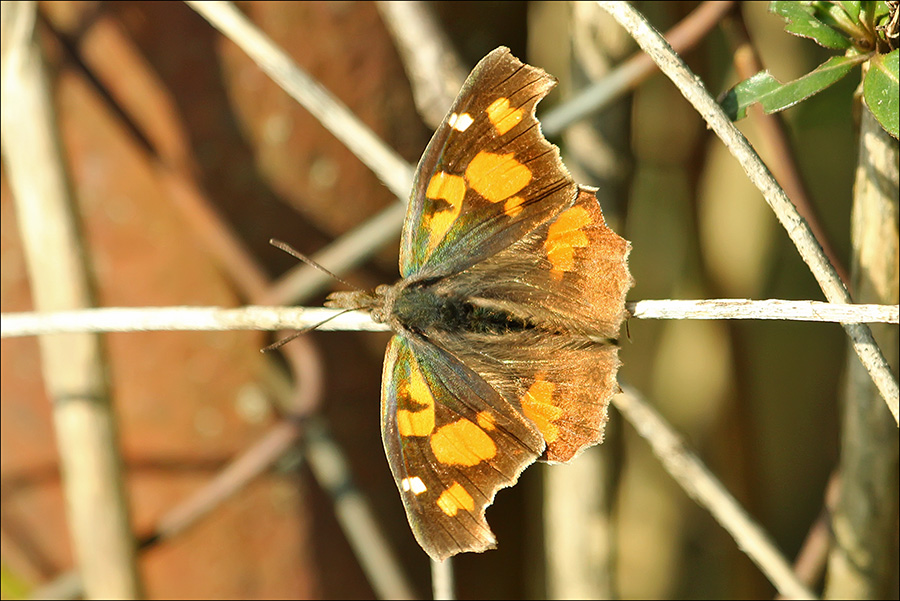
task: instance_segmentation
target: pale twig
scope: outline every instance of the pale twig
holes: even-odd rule
[[[291,58],[230,2],[204,2],[188,1],[189,5],[240,48],[285,91],[310,113],[366,165],[400,200],[312,258],[339,274],[358,264],[377,249],[396,238],[402,225],[406,199],[412,186],[413,168],[372,132],[342,103],[320,84],[295,64]],[[328,279],[316,270],[303,266],[289,272],[290,276],[279,281],[266,297],[267,302],[282,304],[313,294],[327,284]]]
[[[430,561],[431,567],[432,586],[433,596],[434,600],[449,601],[456,599],[455,588],[453,557],[449,557],[443,561],[437,561],[433,559]]]
[[[809,227],[750,145],[698,79],[652,26],[626,2],[597,1],[599,5],[609,12],[632,36],[673,82],[740,163],[751,182],[759,188],[767,202],[783,226],[830,302],[846,304],[851,302],[850,295],[820,247]],[[900,389],[869,328],[864,324],[847,324],[843,325],[856,352],[892,413],[896,423],[900,424]]]
[[[599,80],[579,91],[563,103],[540,115],[541,127],[545,135],[552,137],[560,135],[565,129],[580,120],[601,110],[617,98],[633,89],[658,70],[655,64],[645,53],[638,53],[622,63]],[[703,3],[665,34],[666,39],[678,53],[689,49],[705,37],[733,7],[733,2],[708,1]]]
[[[0,135],[4,170],[11,190],[35,307],[39,310],[73,309],[93,305],[89,281],[92,268],[88,263],[79,230],[74,198],[66,171],[54,102],[35,25],[37,10],[36,2],[3,3],[0,9],[0,28],[2,32],[2,70]],[[112,406],[104,352],[98,337],[90,335],[39,338],[43,383],[51,403],[71,550],[89,598],[133,598],[142,597],[116,431],[116,419]]]
[[[412,170],[410,166],[356,117],[350,110],[326,89],[297,66],[289,56],[251,22],[231,2],[207,2],[187,1],[190,6],[239,47],[286,92],[305,108],[367,166],[398,198],[405,199],[411,186]]]
[[[320,308],[270,307],[249,306],[235,309],[211,307],[125,308],[110,308],[50,313],[6,313],[0,322],[1,337],[33,335],[48,333],[85,332],[192,331],[209,331],[301,329],[313,326],[333,317],[319,328],[323,330],[380,331],[387,329],[383,324],[375,324],[365,313],[353,312],[334,318],[341,310]]]
[[[814,598],[813,594],[794,574],[789,562],[762,528],[749,516],[735,499],[696,456],[686,448],[683,442],[670,426],[647,404],[635,390],[625,386],[624,394],[615,395],[612,401],[618,410],[650,445],[666,470],[691,497],[710,512],[735,540],[738,545],[759,568],[782,595],[789,598]]]
[[[0,338],[74,332],[125,332],[175,330],[202,331],[303,329],[315,326],[322,331],[388,331],[388,325],[373,322],[366,313],[354,311],[337,316],[342,310],[322,308],[248,306],[234,309],[210,307],[124,308],[107,308],[47,313],[5,313],[0,320]],[[876,322],[897,324],[900,319],[898,307],[893,305],[843,305],[809,301],[712,299],[708,300],[649,300],[625,303],[630,316],[636,319],[753,319],[832,322]]]
[[[411,87],[418,112],[429,127],[436,129],[443,119],[462,85],[467,74],[452,45],[433,13],[434,7],[420,1],[381,1],[376,3],[379,12],[393,39],[403,62]]]
[[[776,299],[760,300],[730,299],[708,299],[704,300],[648,300],[625,304],[632,317],[642,319],[744,319],[771,320],[810,321],[848,323],[900,323],[900,307],[893,305],[855,304],[835,304],[809,300],[793,301]]]

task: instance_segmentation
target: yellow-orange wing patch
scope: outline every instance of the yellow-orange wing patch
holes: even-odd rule
[[[572,272],[576,267],[575,254],[577,249],[587,247],[589,243],[588,235],[585,230],[586,226],[592,225],[594,221],[587,208],[581,205],[577,205],[564,211],[550,224],[544,245],[547,258],[552,266],[550,270],[551,276],[558,281],[562,279],[565,272]]]
[[[497,203],[505,201],[521,191],[531,182],[533,175],[531,170],[515,158],[514,153],[500,154],[495,154],[480,150],[469,163],[466,169],[465,178],[472,190],[491,203]]]
[[[520,108],[511,107],[509,98],[501,97],[495,100],[487,107],[486,112],[489,119],[500,135],[506,134],[520,122],[525,116],[525,111]]]

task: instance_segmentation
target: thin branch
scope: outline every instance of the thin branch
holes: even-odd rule
[[[433,7],[422,1],[378,1],[376,6],[395,43],[409,80],[418,112],[429,127],[435,130],[442,121],[463,83],[467,74],[452,44],[434,14]]]
[[[697,78],[646,19],[626,2],[597,1],[606,10],[627,30],[673,82],[704,119],[742,166],[751,182],[758,187],[812,272],[828,300],[834,303],[847,304],[851,302],[850,295],[820,247],[809,227],[748,142]],[[896,423],[900,426],[900,388],[870,330],[865,324],[843,324],[856,352],[892,413]]]
[[[266,330],[297,329],[308,328],[331,319],[319,327],[324,330],[378,331],[386,330],[387,326],[375,323],[364,313],[350,312],[338,317],[334,317],[341,310],[320,308],[270,307],[251,306],[235,309],[226,309],[215,307],[123,308],[109,308],[51,313],[6,313],[0,321],[1,337],[35,335],[47,333],[88,332],[192,331]]]
[[[89,282],[91,267],[87,264],[65,166],[52,94],[35,26],[37,7],[35,2],[3,3],[0,9],[0,27],[2,31],[2,115],[0,133],[4,171],[12,191],[34,305],[39,310],[72,309],[94,305]],[[139,598],[141,590],[119,450],[103,346],[97,336],[81,335],[63,338],[43,337],[39,340],[43,380],[52,409],[72,552],[89,598]]]
[[[763,300],[721,299],[709,299],[705,300],[648,300],[625,304],[632,317],[642,319],[745,319],[772,320],[809,321],[848,323],[900,323],[900,307],[895,305],[851,304],[835,304],[816,301],[792,301],[775,299]]]
[[[306,109],[327,129],[376,174],[379,179],[400,199],[406,199],[412,184],[413,172],[412,167],[375,135],[342,103],[327,90],[294,63],[292,59],[230,2],[209,2],[187,1],[190,6],[239,47],[286,92]]]
[[[430,560],[431,570],[433,598],[436,600],[449,601],[456,599],[454,573],[454,566],[453,557],[449,557],[443,561]]]
[[[735,540],[738,545],[761,570],[783,596],[790,598],[815,598],[813,594],[794,574],[789,562],[762,528],[751,518],[734,498],[697,457],[685,447],[684,443],[671,427],[647,404],[635,390],[625,386],[624,394],[614,395],[612,402],[643,438],[647,440],[664,467],[676,481],[694,500],[707,509]]]
[[[387,325],[373,322],[367,313],[355,311],[336,316],[343,310],[322,308],[248,306],[235,309],[212,307],[126,308],[107,308],[45,313],[26,312],[2,314],[0,321],[0,338],[59,333],[90,332],[276,330],[314,328],[325,331],[390,331]],[[626,308],[634,319],[754,319],[851,323],[867,322],[900,323],[900,309],[894,305],[845,305],[808,301],[714,299],[710,300],[649,300],[626,303]]]
[[[568,127],[590,115],[599,111],[620,96],[633,89],[648,77],[657,71],[657,67],[647,54],[640,52],[631,57],[591,85],[579,91],[563,103],[540,115],[542,131],[549,137],[558,136]],[[664,35],[676,52],[684,52],[698,43],[733,9],[734,3],[721,1],[705,1]]]

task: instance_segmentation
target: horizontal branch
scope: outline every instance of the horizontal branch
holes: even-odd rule
[[[4,337],[79,332],[189,331],[274,330],[308,328],[322,323],[317,330],[359,330],[382,331],[390,329],[385,325],[373,323],[367,314],[359,312],[348,312],[338,317],[340,310],[320,308],[278,307],[249,306],[233,309],[213,307],[121,308],[103,308],[90,310],[47,313],[6,313],[0,320],[0,337]]]
[[[631,316],[638,319],[747,319],[770,320],[811,321],[847,323],[892,323],[897,324],[900,319],[900,307],[892,305],[856,304],[838,304],[815,301],[792,301],[775,299],[763,300],[728,299],[709,299],[707,300],[649,300],[626,303]]]
[[[120,308],[106,308],[48,313],[7,313],[0,316],[0,338],[78,332],[124,332],[180,330],[204,331],[305,329],[314,327],[326,331],[389,331],[388,325],[374,323],[366,313],[357,311],[345,312],[335,309],[318,308],[249,306],[235,309],[212,307]],[[753,319],[855,323],[869,322],[898,323],[900,317],[897,305],[847,305],[808,301],[715,299],[711,300],[645,300],[625,304],[633,319]]]

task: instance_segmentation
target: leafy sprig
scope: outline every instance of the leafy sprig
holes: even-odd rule
[[[758,102],[767,114],[781,111],[818,93],[845,77],[857,65],[863,65],[863,97],[869,109],[884,129],[897,139],[900,128],[900,77],[898,73],[898,59],[900,52],[897,47],[898,2],[870,1],[841,1],[833,2],[811,1],[772,1],[770,11],[786,20],[786,32],[811,39],[826,48],[842,51],[809,73],[791,82],[781,83],[766,71],[762,71],[735,86],[725,94],[721,104],[734,121],[745,117],[747,107]]]

